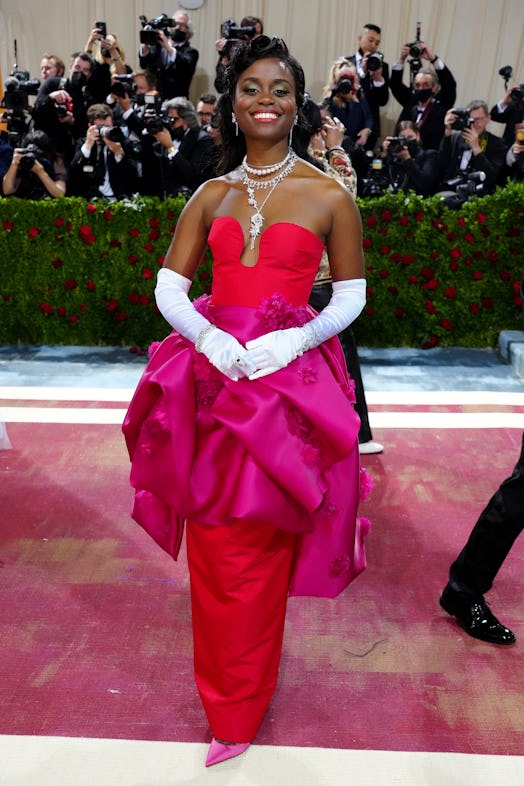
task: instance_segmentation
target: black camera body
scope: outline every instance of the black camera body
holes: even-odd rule
[[[452,208],[459,208],[471,197],[480,196],[484,196],[484,181],[487,177],[483,171],[471,171],[459,175],[451,180],[446,181],[446,184],[450,190],[454,191],[455,193],[446,197],[443,201],[446,206]]]
[[[103,125],[99,127],[99,133],[100,139],[106,139],[110,141],[122,144],[125,140],[125,136],[121,128],[117,126],[109,126]]]
[[[348,74],[343,76],[332,88],[332,96],[337,94],[344,95],[349,95],[354,91],[355,87],[355,79],[352,74]]]
[[[454,108],[451,110],[456,116],[456,118],[451,126],[452,130],[461,131],[471,127],[474,121],[470,116],[469,110],[465,109],[458,108]]]
[[[111,93],[121,98],[125,98],[126,96],[133,96],[136,92],[136,83],[130,74],[120,74],[112,77],[117,81],[114,81],[111,86]]]
[[[19,152],[22,156],[19,163],[19,168],[21,172],[30,172],[37,160],[43,163],[44,156],[41,150],[35,144],[30,144],[24,148],[20,148]]]
[[[140,43],[150,46],[158,44],[158,33],[161,29],[164,33],[168,33],[169,29],[174,28],[176,23],[175,20],[163,13],[156,18],[148,20],[145,16],[140,16],[142,27],[139,34]]]
[[[421,23],[417,22],[415,41],[406,45],[409,47],[409,54],[414,60],[418,60],[422,54],[423,48],[421,41]]]
[[[4,108],[16,113],[21,113],[28,108],[28,96],[37,94],[41,84],[40,79],[28,79],[28,72],[16,71],[12,71],[4,83],[4,93],[3,104]]]
[[[400,136],[396,136],[389,139],[388,152],[392,157],[397,156],[403,149],[407,149],[409,145],[409,140],[404,137]]]
[[[366,67],[368,72],[378,70],[382,66],[383,62],[383,54],[379,52],[374,53],[369,55],[367,59]]]
[[[256,31],[255,26],[247,26],[243,27],[237,26],[233,18],[229,18],[222,22],[220,29],[220,37],[227,40],[248,41],[255,35]]]
[[[513,104],[517,110],[524,111],[524,84],[520,84],[520,85],[512,89],[510,94]]]

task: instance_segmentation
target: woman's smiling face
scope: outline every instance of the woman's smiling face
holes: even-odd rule
[[[296,115],[296,102],[294,78],[286,64],[277,58],[264,58],[254,62],[241,74],[236,85],[233,106],[240,127],[247,136],[264,134],[273,135],[277,132],[283,136],[287,135]]]

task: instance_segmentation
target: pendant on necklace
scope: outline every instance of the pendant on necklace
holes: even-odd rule
[[[251,240],[250,245],[250,249],[253,250],[254,248],[255,241],[259,234],[264,221],[264,218],[261,213],[258,211],[251,216],[250,221],[250,228],[249,233]]]

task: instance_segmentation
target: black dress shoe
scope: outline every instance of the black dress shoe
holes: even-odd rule
[[[491,611],[483,596],[479,596],[475,598],[469,598],[456,591],[448,584],[444,589],[440,598],[440,604],[447,613],[455,617],[458,623],[466,633],[475,638],[488,642],[500,644],[513,644],[517,639],[512,631],[500,623]]]

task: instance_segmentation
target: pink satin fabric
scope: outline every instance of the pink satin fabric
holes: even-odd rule
[[[232,382],[212,367],[187,341],[174,332],[158,346],[138,386],[125,419],[123,428],[132,462],[131,483],[137,491],[132,516],[176,560],[186,517],[214,527],[243,520],[274,526],[300,535],[289,593],[335,597],[366,567],[363,540],[369,525],[358,518],[358,504],[367,483],[361,484],[358,448],[359,419],[353,407],[354,396],[339,341],[335,339],[293,361],[288,367],[258,380]],[[294,310],[277,294],[259,308],[200,306],[217,325],[236,336],[242,343],[268,331],[268,321],[281,318],[299,324],[312,316],[304,309]]]

